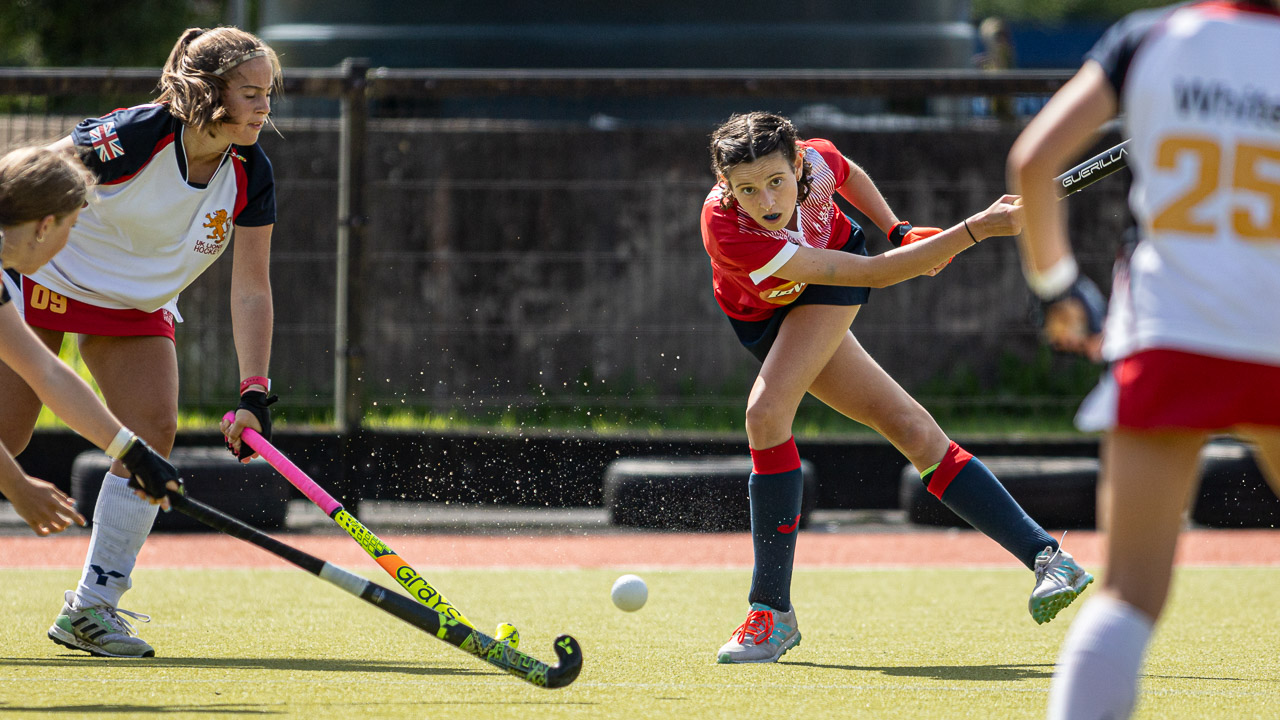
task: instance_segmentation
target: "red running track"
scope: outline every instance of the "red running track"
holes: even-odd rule
[[[751,567],[752,551],[749,534],[603,533],[596,535],[382,535],[384,540],[415,567],[479,568],[490,567],[548,568],[645,568]],[[796,567],[1018,566],[1002,549],[987,537],[972,531],[927,531],[923,532],[805,533],[797,545]],[[289,567],[286,563],[255,546],[221,534],[156,534],[149,538],[141,553],[139,568],[254,568]],[[1280,566],[1280,533],[1269,530],[1191,530],[1182,534],[1176,560],[1182,566]],[[89,540],[88,532],[78,531],[73,534],[41,538],[34,536],[0,536],[0,568],[81,568]],[[345,535],[280,534],[276,537],[323,559],[355,569],[369,562],[363,550]],[[1101,559],[1101,546],[1096,532],[1071,531],[1065,545],[1081,563],[1097,566]]]

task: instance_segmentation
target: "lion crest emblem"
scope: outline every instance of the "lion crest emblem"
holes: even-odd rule
[[[206,213],[206,222],[202,227],[210,229],[210,233],[206,237],[207,240],[211,240],[218,244],[222,244],[228,237],[230,230],[230,219],[225,209],[220,209],[213,213]]]

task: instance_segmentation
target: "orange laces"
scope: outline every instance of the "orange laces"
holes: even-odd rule
[[[764,642],[772,635],[774,628],[773,612],[765,610],[753,610],[748,613],[746,620],[735,632],[735,638],[741,644],[748,634],[752,636],[755,644],[760,644]]]

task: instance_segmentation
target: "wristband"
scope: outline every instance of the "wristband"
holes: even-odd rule
[[[968,225],[967,218],[965,218],[964,222],[964,226],[966,230],[971,237],[971,239],[974,245],[978,244],[978,242]]]
[[[121,457],[136,437],[128,428],[122,426],[116,435],[106,449],[106,453],[114,459],[120,459]]]
[[[1051,300],[1057,298],[1069,289],[1077,279],[1079,272],[1077,263],[1072,256],[1068,254],[1042,273],[1038,273],[1033,270],[1028,270],[1026,274],[1027,283],[1035,294],[1042,300]]]
[[[901,247],[909,233],[912,231],[913,227],[910,222],[900,221],[894,225],[887,234],[889,241],[895,246]]]
[[[259,385],[263,387],[265,391],[270,391],[270,381],[268,378],[260,376],[252,376],[244,379],[240,384],[240,394],[242,395],[253,385]]]

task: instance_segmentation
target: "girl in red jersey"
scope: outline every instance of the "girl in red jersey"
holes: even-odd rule
[[[230,305],[241,386],[235,421],[222,427],[232,447],[247,462],[252,452],[238,440],[243,426],[271,433],[267,373],[274,311],[269,275],[271,235],[275,219],[274,181],[270,163],[257,141],[270,113],[270,95],[280,82],[280,67],[273,51],[258,38],[235,27],[186,30],[176,43],[161,73],[158,101],[82,121],[55,149],[77,149],[97,181],[63,251],[44,266],[26,273],[17,297],[26,322],[45,345],[56,352],[65,333],[78,333],[80,352],[112,410],[163,456],[171,451],[177,427],[178,367],[174,336],[178,295],[235,240]],[[100,655],[149,655],[155,651],[139,638],[129,647],[106,648],[99,640],[114,633],[84,632],[86,616],[114,621],[120,598],[131,585],[131,573],[157,510],[134,495],[119,461],[106,474],[94,514],[93,533],[79,586],[64,594],[64,606],[48,636]],[[0,440],[12,451],[20,451],[29,440],[42,401],[19,375],[0,367],[0,395],[8,404],[0,422]]]
[[[801,640],[790,598],[790,583],[802,491],[800,459],[790,428],[802,396],[810,393],[839,412],[880,432],[918,469],[927,488],[963,518],[1006,548],[1037,575],[1029,610],[1038,622],[1047,622],[1093,580],[1017,504],[982,463],[949,439],[930,416],[861,347],[848,328],[871,291],[941,269],[952,257],[988,237],[1014,235],[1020,231],[1021,211],[1009,195],[950,229],[915,228],[897,218],[865,172],[824,139],[799,140],[791,123],[781,116],[758,112],[733,117],[711,135],[712,166],[718,181],[704,203],[701,222],[704,245],[712,262],[715,297],[744,346],[763,363],[748,400],[745,423],[754,465],[749,483],[755,563],[747,618],[716,656],[721,663],[773,662]],[[838,191],[901,247],[869,258],[863,231],[832,202]]]
[[[1212,433],[1228,431],[1249,439],[1274,488],[1280,488],[1280,263],[1280,74],[1280,2],[1219,1],[1136,12],[1120,21],[1099,40],[1079,72],[1052,99],[1015,142],[1008,159],[1009,184],[1025,193],[1027,231],[1020,245],[1030,286],[1065,321],[1045,329],[1056,346],[1086,350],[1095,343],[1083,318],[1102,312],[1091,307],[1066,234],[1063,210],[1054,198],[1053,177],[1092,143],[1101,124],[1123,115],[1134,181],[1129,197],[1140,235],[1130,258],[1118,266],[1102,341],[1102,355],[1112,366],[1076,416],[1081,429],[1105,430],[1098,502],[1107,571],[1099,595],[1082,607],[1064,641],[1049,696],[1049,718],[1121,719],[1133,712],[1143,655],[1168,596],[1173,558],[1187,503],[1199,478],[1199,452]]]
[[[143,488],[155,490],[172,481],[170,489],[178,490],[177,471],[126,428],[101,404],[88,385],[44,346],[21,319],[11,301],[7,285],[12,282],[9,271],[30,272],[44,264],[65,245],[92,180],[71,156],[45,148],[32,147],[13,150],[0,159],[0,263],[6,273],[0,286],[0,362],[28,380],[42,398],[68,424],[125,465]],[[51,484],[25,475],[7,451],[0,453],[0,491],[38,536],[59,532],[74,523],[84,526],[86,520],[75,510],[73,501]]]

